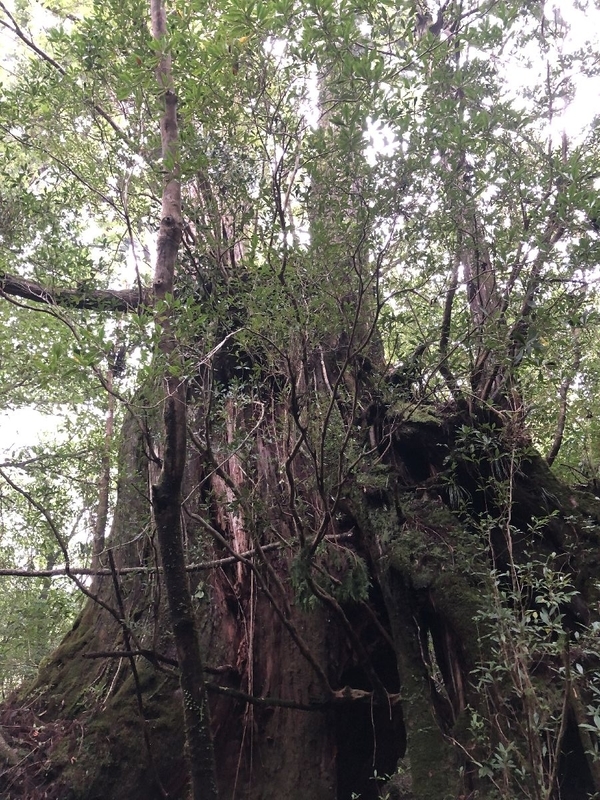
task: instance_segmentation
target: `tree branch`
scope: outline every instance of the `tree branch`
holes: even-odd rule
[[[12,14],[8,10],[4,3],[0,1],[0,8],[6,15],[11,22],[12,26],[0,20],[0,24],[9,30],[30,49],[44,61],[56,70],[64,78],[68,77],[67,71],[55,60],[47,53],[35,44],[23,31]],[[119,138],[129,146],[137,154],[139,149],[135,144],[102,107],[89,98],[84,96],[84,102],[109,124]],[[72,85],[78,87],[77,83],[73,80]]]
[[[143,290],[141,296],[138,289],[116,290],[88,290],[84,288],[72,289],[56,287],[52,288],[45,286],[35,281],[0,272],[0,295],[16,296],[22,299],[46,305],[75,309],[84,309],[100,311],[130,312],[150,305],[150,290]]]
[[[209,692],[225,695],[235,698],[247,703],[269,707],[280,707],[305,711],[325,711],[334,706],[358,702],[373,705],[383,705],[387,708],[395,705],[401,701],[401,694],[386,694],[383,699],[378,699],[373,692],[356,689],[347,686],[335,691],[327,699],[304,704],[289,700],[272,697],[254,696],[233,688],[207,683],[206,687]]]
[[[573,343],[575,360],[571,374],[564,378],[559,389],[559,412],[557,420],[553,442],[547,455],[546,460],[549,466],[552,466],[559,452],[562,445],[568,410],[568,403],[569,393],[580,368],[582,355],[579,337],[580,333],[579,329],[575,329],[573,333]]]
[[[108,569],[100,569],[71,567],[68,569],[64,567],[37,570],[14,568],[0,568],[0,577],[9,576],[15,577],[40,578],[78,575],[82,576],[111,575],[112,571]],[[255,548],[241,553],[237,553],[233,556],[192,564],[186,566],[186,572],[195,572],[222,567],[241,562],[260,555]],[[117,569],[117,574],[121,575],[132,574],[142,574],[162,572],[162,567],[153,567],[140,566],[136,567],[124,567]],[[327,541],[339,541],[351,539],[353,534],[349,532],[325,537]],[[262,552],[282,549],[283,544],[275,542],[261,547]]]
[[[172,312],[167,301],[174,289],[174,278],[183,229],[182,203],[179,160],[179,134],[178,103],[174,85],[165,0],[150,0],[151,31],[155,49],[159,56],[156,75],[162,106],[160,126],[163,174],[162,209],[157,241],[153,285],[154,299],[161,303],[154,320],[159,335],[158,348],[164,361],[163,391],[162,462],[159,479],[151,484],[152,509],[161,560],[172,631],[178,657],[187,763],[190,780],[190,800],[218,800],[215,758],[205,684],[203,678],[203,661],[186,565],[182,525],[182,486],[186,462],[187,430],[187,386],[170,368],[180,363],[174,331]]]
[[[328,710],[333,705],[340,705],[359,702],[371,705],[383,704],[386,708],[398,704],[401,700],[401,694],[384,692],[383,699],[375,696],[373,692],[354,688],[346,686],[341,689],[333,691],[327,699],[315,701],[306,704],[274,697],[253,695],[231,687],[227,687],[212,683],[206,683],[206,689],[210,692],[228,696],[247,703],[269,707],[280,707],[306,711],[321,711]],[[153,663],[160,662],[177,667],[179,663],[174,659],[164,656],[153,651],[143,650],[109,651],[101,651],[84,654],[83,658],[93,659],[100,658],[132,658],[136,656],[144,657]],[[204,673],[217,675],[234,670],[228,664],[223,667],[204,667]]]

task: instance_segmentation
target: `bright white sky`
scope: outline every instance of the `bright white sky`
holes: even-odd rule
[[[40,442],[40,437],[49,437],[56,432],[57,419],[51,415],[42,413],[33,407],[25,407],[6,412],[0,412],[0,461],[8,459],[13,451],[32,446]]]
[[[566,55],[591,45],[597,63],[600,51],[600,11],[591,4],[587,11],[582,10],[569,0],[560,0],[546,7],[547,16],[554,14],[554,24],[562,34],[562,40],[557,42],[555,48],[548,53],[548,59],[551,67],[556,65],[561,55]],[[559,139],[564,131],[572,142],[580,138],[595,116],[600,113],[600,77],[591,78],[573,73],[571,76],[576,88],[574,100],[557,110],[557,116],[552,127],[552,133]],[[510,80],[519,88],[525,88],[544,79],[547,62],[539,60],[537,49],[532,45],[530,53],[522,53],[523,66],[515,64],[511,72]],[[529,67],[524,66],[527,59],[530,63]]]

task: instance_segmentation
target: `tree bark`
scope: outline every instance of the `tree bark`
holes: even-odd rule
[[[61,287],[51,287],[43,285],[36,281],[5,273],[0,273],[0,294],[9,298],[14,297],[38,304],[73,309],[86,309],[98,311],[128,312],[150,306],[150,294],[149,290],[143,290],[141,294],[138,290],[108,290],[90,289],[84,286],[73,289]]]
[[[160,332],[159,348],[165,373],[163,380],[163,440],[160,473],[152,488],[152,505],[179,668],[188,765],[193,800],[214,800],[218,797],[209,711],[203,677],[204,670],[187,572],[183,542],[181,492],[186,461],[187,419],[186,387],[184,380],[175,375],[178,359],[168,306],[173,294],[175,265],[182,234],[181,190],[178,172],[178,143],[177,100],[173,83],[170,54],[162,49],[157,74],[165,109],[160,123],[163,161],[165,171],[160,228],[157,243],[157,253],[153,284],[154,294],[158,309],[156,319]],[[162,0],[151,0],[152,35],[161,49],[167,32],[165,7]]]

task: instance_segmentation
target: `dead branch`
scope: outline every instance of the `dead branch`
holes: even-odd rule
[[[272,707],[280,707],[306,711],[323,711],[329,709],[333,705],[340,705],[357,702],[372,705],[382,703],[387,707],[391,707],[399,703],[402,696],[398,693],[391,694],[384,690],[382,698],[377,698],[373,692],[357,689],[347,686],[335,691],[326,699],[305,704],[290,700],[266,696],[255,696],[234,688],[207,682],[206,687],[209,692],[228,696],[250,704]],[[84,654],[83,658],[91,659],[104,658],[132,658],[139,656],[146,658],[152,663],[162,662],[177,667],[179,663],[174,659],[170,658],[149,650],[140,650],[112,651],[101,651]],[[208,674],[219,674],[237,672],[230,664],[219,667],[213,667],[205,666],[203,671]]]
[[[546,458],[548,465],[552,466],[562,446],[568,410],[568,401],[569,393],[580,368],[582,355],[579,337],[580,333],[579,329],[575,329],[572,336],[575,358],[571,372],[562,382],[559,391],[559,412],[552,444]]]
[[[57,577],[74,575],[81,576],[108,576],[112,574],[110,569],[96,569],[81,567],[60,567],[56,568],[36,570],[15,568],[0,568],[0,577],[14,577],[37,578]],[[226,566],[255,557],[260,553],[255,549],[247,551],[223,558],[187,565],[186,572],[194,572],[208,570]],[[135,574],[162,573],[162,567],[153,567],[140,566],[136,567],[123,567],[117,570],[118,575]],[[352,532],[325,537],[327,541],[340,541],[352,539]],[[263,552],[282,549],[283,543],[275,542],[260,547]]]
[[[220,694],[238,699],[246,703],[270,707],[280,707],[305,711],[325,711],[335,706],[358,702],[373,705],[382,704],[389,708],[401,702],[401,694],[386,694],[384,699],[379,704],[373,692],[356,689],[347,686],[339,690],[334,691],[328,699],[304,704],[294,701],[271,697],[254,696],[233,688],[207,683],[206,686],[209,692]]]

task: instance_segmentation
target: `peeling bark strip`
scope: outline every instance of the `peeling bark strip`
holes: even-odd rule
[[[170,374],[168,368],[176,354],[169,309],[161,306],[156,316],[156,323],[160,331],[160,351],[165,361],[162,466],[159,478],[152,488],[152,503],[172,627],[180,670],[186,745],[191,787],[191,800],[217,800],[215,763],[206,690],[203,678],[203,665],[186,569],[181,520],[181,487],[186,460],[186,392],[184,383]],[[173,86],[170,54],[163,52],[157,69],[157,79],[163,95],[164,109],[160,124],[163,168],[165,175],[153,286],[155,301],[165,301],[173,292],[175,266],[182,235],[181,189],[179,180],[177,102]],[[152,35],[159,46],[166,35],[166,13],[162,0],[150,0]]]

